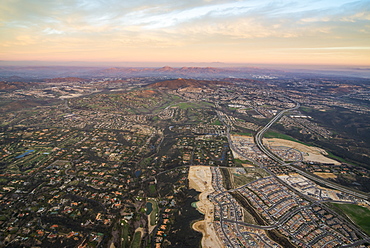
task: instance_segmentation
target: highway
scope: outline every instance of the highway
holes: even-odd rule
[[[299,174],[311,180],[324,185],[331,188],[335,189],[366,200],[370,200],[370,195],[366,193],[356,191],[335,183],[329,181],[309,173],[303,170],[291,165],[291,163],[286,163],[281,159],[264,146],[262,139],[265,132],[277,121],[287,112],[297,109],[301,106],[298,102],[294,108],[287,109],[280,112],[272,119],[271,119],[269,123],[260,130],[257,133],[254,137],[255,142],[258,148],[265,154],[270,158],[281,165],[286,166],[295,171]]]
[[[319,177],[304,171],[305,170],[302,170],[289,164],[284,163],[283,165],[284,165],[295,171],[299,174],[311,180],[324,185],[331,188],[341,191],[360,198],[362,199],[369,200],[370,198],[369,194],[358,192],[352,190],[341,185],[331,182]]]
[[[257,133],[254,137],[255,142],[258,148],[269,157],[275,161],[281,164],[285,164],[285,162],[283,161],[273,153],[264,146],[262,140],[264,133],[277,121],[287,112],[298,109],[300,106],[300,104],[298,102],[297,105],[293,108],[287,109],[280,112],[272,118],[266,126],[265,126],[260,130]]]
[[[262,140],[264,133],[286,113],[290,111],[298,109],[300,105],[298,102],[295,107],[289,109],[283,110],[276,115],[261,129],[257,132],[254,138],[255,143],[262,152],[278,164],[289,168],[303,176],[311,180],[326,186],[366,200],[370,199],[369,195],[362,192],[358,192],[316,176],[301,169],[294,166],[294,163],[287,163],[264,146]],[[313,206],[318,205],[344,222],[348,222],[332,210],[325,207],[322,203],[327,201],[314,201],[307,196],[296,190],[287,184],[278,177],[265,166],[255,161],[251,161],[265,170],[278,181],[294,192],[303,199],[307,200],[312,203],[307,206],[298,207],[298,208],[288,213],[283,215],[279,221],[270,225],[259,226],[259,225],[245,223],[234,219],[228,219],[221,213],[220,223],[235,223],[238,231],[239,229],[239,225],[265,230],[270,230],[278,228],[284,225],[295,214],[308,208],[309,210]],[[227,130],[226,134],[229,141],[230,148],[242,157],[248,160],[252,160],[245,157],[239,147],[233,144],[230,134],[231,127],[229,126],[227,122],[221,114],[217,113],[220,121],[226,126]],[[346,245],[342,247],[353,247],[357,244],[363,244],[370,238],[361,230],[351,223],[347,223],[362,239],[352,244]],[[216,198],[230,191],[236,191],[244,186],[234,189],[225,191],[217,195]],[[219,201],[218,203],[222,210],[222,206]]]
[[[278,163],[283,166],[287,166],[301,175],[311,180],[326,186],[349,194],[366,200],[370,200],[370,195],[362,192],[358,192],[343,186],[326,180],[322,178],[316,176],[294,166],[292,166],[292,163],[286,163],[281,159],[264,146],[262,140],[264,133],[277,121],[287,112],[297,109],[301,106],[298,102],[294,108],[287,109],[280,112],[272,119],[270,121],[267,125],[257,132],[257,133],[254,137],[257,147],[265,154],[270,158]],[[368,238],[368,236],[361,230],[356,227],[351,223],[349,223],[351,227],[359,233],[364,237]],[[330,212],[334,215],[336,215],[336,213],[330,209],[325,209]],[[291,189],[293,188],[288,185],[284,183],[282,183],[286,186]],[[305,199],[308,199],[300,193],[298,194]],[[278,178],[274,174],[270,172],[276,178]],[[262,167],[264,168],[269,171],[266,167]],[[292,190],[296,192],[296,190]]]

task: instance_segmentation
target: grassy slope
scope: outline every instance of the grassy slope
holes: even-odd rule
[[[332,204],[337,208],[338,208],[346,215],[355,223],[359,226],[369,235],[370,235],[370,210],[364,207],[353,204]]]

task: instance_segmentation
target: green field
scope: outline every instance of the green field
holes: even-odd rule
[[[249,132],[236,132],[231,134],[235,134],[243,136],[248,136],[252,137],[253,135],[253,133]]]
[[[153,195],[156,193],[156,186],[154,185],[149,185],[149,192],[152,196]]]
[[[121,234],[122,242],[121,247],[127,247],[128,243],[129,231],[129,226],[126,222],[125,220],[121,220],[122,229],[121,230],[122,233]]]
[[[347,216],[355,223],[362,228],[362,230],[366,232],[369,236],[370,234],[370,210],[364,207],[353,204],[331,204],[335,206],[336,210],[341,212],[345,214]]]
[[[150,214],[150,225],[154,226],[155,224],[156,226],[156,215],[158,214],[159,210],[157,202],[154,200],[149,200],[147,201],[152,203],[152,208],[153,208]]]
[[[264,133],[263,137],[266,138],[276,138],[288,140],[303,144],[307,146],[311,146],[309,145],[304,143],[290,136],[284,134],[271,131],[267,131],[269,132]]]
[[[236,188],[243,186],[258,179],[255,175],[247,174],[234,174],[233,177],[234,181],[233,182],[233,187]]]
[[[244,167],[244,172],[240,171],[240,168],[238,171],[232,168],[228,169],[230,173],[232,176],[233,181],[232,182],[233,188],[237,188],[247,184],[256,180],[262,178],[269,176],[267,172],[260,168],[252,167],[246,167],[245,169]],[[238,161],[243,161],[241,160],[240,160]]]
[[[314,109],[307,107],[305,107],[301,106],[300,109],[305,112],[310,113],[314,110]]]
[[[243,165],[241,164],[252,164],[252,165],[254,164],[250,161],[246,160],[234,159],[234,162],[235,166],[240,167]]]
[[[199,108],[208,108],[214,106],[210,103],[206,102],[181,102],[183,103],[179,103],[175,106],[177,106],[181,109],[185,109],[194,108],[194,109]]]
[[[330,152],[327,151],[328,155],[328,157],[329,157],[335,160],[345,163],[351,164],[357,166],[357,165],[342,158],[335,155]]]
[[[135,232],[130,248],[138,248],[140,247],[141,239],[141,232]]]
[[[217,120],[212,123],[210,124],[213,125],[224,125],[218,120]]]

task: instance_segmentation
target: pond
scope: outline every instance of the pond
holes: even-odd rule
[[[147,202],[146,205],[146,210],[147,208],[146,213],[148,215],[150,215],[151,211],[152,213],[153,208],[153,204],[151,202]]]
[[[26,152],[14,158],[21,158],[35,151],[36,150],[27,150]]]
[[[141,170],[137,170],[134,174],[136,175],[134,176],[138,178],[141,174],[142,173]]]

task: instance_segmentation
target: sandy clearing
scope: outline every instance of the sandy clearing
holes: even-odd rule
[[[250,168],[254,168],[257,167],[251,164],[242,164],[243,167]]]
[[[66,99],[79,97],[83,95],[84,94],[75,93],[77,94],[73,94],[61,96],[58,98],[62,99]]]
[[[152,226],[150,223],[150,215],[147,216],[148,220],[148,233],[151,234],[155,228],[157,226],[155,225]]]
[[[264,138],[263,141],[264,144],[272,147],[275,146],[285,146],[291,148],[293,148],[302,152],[304,160],[307,161],[311,161],[323,163],[330,163],[338,165],[341,163],[325,156],[323,155],[327,155],[327,152],[323,149],[317,147],[309,146],[292,141],[283,139],[274,138],[268,139]]]
[[[140,232],[141,233],[141,237],[142,239],[145,234],[145,229],[141,227],[138,228],[134,231],[136,232]]]
[[[332,173],[328,173],[314,172],[314,174],[320,177],[325,178],[337,178],[337,177],[336,175]]]
[[[214,190],[212,186],[212,175],[210,167],[202,166],[191,166],[189,170],[189,176],[188,174],[189,183],[189,187],[201,192],[199,196],[199,200],[196,204],[198,211],[204,214],[204,220],[198,221],[193,224],[192,228],[197,231],[202,233],[203,237],[202,238],[201,244],[203,248],[210,248],[223,247],[223,246],[216,233],[213,226],[214,208],[213,204],[207,199],[208,194],[212,193]]]

